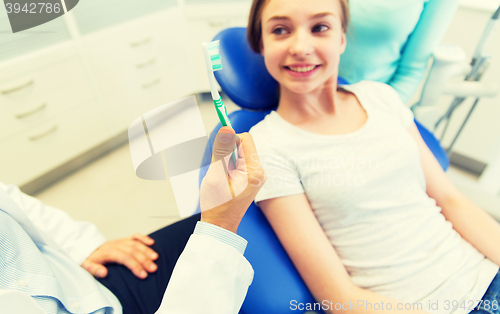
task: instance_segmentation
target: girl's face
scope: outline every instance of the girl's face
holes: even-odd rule
[[[262,53],[265,59],[266,66],[271,75],[280,83],[281,87],[296,93],[304,94],[337,82],[338,68],[340,56],[345,51],[346,39],[341,24],[341,8],[338,0],[269,0],[262,11]]]

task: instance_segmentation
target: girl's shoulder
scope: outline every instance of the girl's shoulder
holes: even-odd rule
[[[366,97],[365,101],[379,99],[387,101],[402,103],[402,101],[399,96],[395,89],[389,85],[385,83],[374,81],[363,80],[357,83],[346,85],[342,85],[342,89],[343,88],[363,97]]]
[[[273,111],[267,115],[259,122],[252,127],[249,131],[253,138],[254,142],[258,142],[262,145],[274,141],[274,135],[276,132],[276,125],[274,121],[273,123],[274,117],[272,116],[276,113]]]
[[[272,117],[272,112],[268,113],[263,119],[254,125],[249,131],[249,132],[252,136],[253,137],[259,137],[265,134],[272,126],[272,121],[271,123]]]
[[[375,81],[369,81],[365,80],[360,82],[348,85],[342,85],[342,88],[355,94],[364,107],[368,106],[377,109],[387,111],[387,110],[391,111],[400,106],[405,106],[395,89],[387,84]]]
[[[287,147],[292,147],[293,137],[286,132],[286,125],[285,127],[279,116],[275,111],[271,111],[265,118],[256,124],[249,130],[259,154],[263,153],[268,154],[280,154],[280,151]]]
[[[389,85],[381,82],[373,81],[361,81],[351,85],[342,86],[346,89],[352,92],[357,96],[359,101],[362,102],[363,107],[368,108],[374,111],[379,111],[398,117],[406,129],[413,121],[413,114],[408,106],[404,104],[396,90]]]

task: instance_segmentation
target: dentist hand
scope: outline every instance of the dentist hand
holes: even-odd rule
[[[237,136],[232,128],[228,127],[222,127],[217,135],[214,144],[212,162],[206,175],[202,182],[200,193],[201,221],[208,222],[226,229],[235,233],[243,216],[258,192],[266,180],[266,175],[262,167],[251,135],[247,133],[242,133]],[[235,168],[230,158],[236,141],[238,144],[238,157]]]
[[[118,263],[123,265],[130,269],[136,276],[142,279],[146,278],[148,272],[156,272],[157,266],[153,261],[158,258],[158,254],[148,246],[154,245],[154,240],[147,236],[138,233],[130,237],[106,242],[91,254],[81,265],[81,266],[94,276],[99,278],[103,278],[107,276],[107,269],[104,265],[108,263]]]

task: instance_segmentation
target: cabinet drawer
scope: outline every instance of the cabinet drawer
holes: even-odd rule
[[[167,65],[183,62],[187,63],[186,47],[182,33],[169,31],[179,25],[179,17],[169,11],[161,14],[152,16],[148,19],[134,22],[132,26],[128,25],[123,27],[90,36],[85,40],[86,51],[94,74],[103,93],[109,93],[120,88],[141,76],[150,74]]]
[[[25,184],[64,163],[105,140],[110,134],[98,108],[94,102],[90,102],[76,108],[70,112],[60,115],[38,126],[9,139],[0,142],[0,177],[3,182],[19,185]]]
[[[2,90],[18,81],[21,81],[32,78],[37,80],[34,83],[52,86],[57,85],[61,80],[54,80],[55,77],[49,73],[53,71],[59,72],[53,74],[62,74],[72,76],[75,67],[82,67],[76,63],[78,62],[78,56],[73,43],[63,43],[29,54],[16,58],[10,59],[0,63],[0,90]],[[37,77],[33,77],[33,73],[36,73]],[[48,76],[48,80],[44,79]]]
[[[120,60],[116,63],[110,64],[105,63],[103,59],[92,59],[91,63],[94,75],[102,92],[106,94],[121,88],[135,80],[142,79],[147,81],[149,77],[156,76],[162,73],[160,69],[169,67],[181,63],[187,65],[188,63],[186,56],[179,56],[174,59],[170,58],[166,54],[153,51],[150,53],[145,55],[145,57],[125,60]]]
[[[45,68],[33,70],[28,74],[20,75],[9,80],[2,79],[3,83],[0,83],[0,113],[5,114],[16,113],[21,112],[41,101],[47,101],[47,97],[52,96],[52,94],[58,94],[66,89],[70,89],[74,92],[76,92],[71,86],[71,84],[87,84],[84,68],[77,57],[75,56],[61,60],[61,62],[53,64],[45,65]],[[89,93],[88,85],[82,88]],[[82,95],[78,93],[73,97],[78,97]],[[68,96],[67,102],[71,99],[71,95]]]
[[[151,22],[147,19],[141,19],[132,21],[104,31],[86,36],[83,41],[83,46],[87,54],[92,58],[102,59],[102,63],[114,63],[119,60],[147,57],[143,54],[150,52],[157,43],[153,38]]]
[[[84,48],[86,53],[92,60],[97,59],[103,64],[111,64],[115,63],[119,60],[128,60],[137,58],[141,59],[148,56],[148,55],[156,44],[148,30],[144,29],[142,32],[135,29],[130,33],[127,29],[119,31],[105,31],[84,40]],[[141,26],[141,29],[145,28]]]
[[[160,74],[153,76],[136,79],[123,88],[115,92],[105,96],[105,104],[109,107],[115,128],[120,131],[127,129],[132,121],[146,112],[161,105],[180,98],[188,96],[189,84],[191,84],[189,73],[187,73],[183,64],[179,64],[171,67],[167,67],[160,69]]]
[[[76,106],[87,102],[93,98],[92,88],[85,78],[77,81],[51,92],[47,92],[33,96],[31,101],[17,104],[13,102],[2,110],[2,122],[0,125],[0,140],[11,135],[38,124],[43,121],[60,113],[67,111]]]
[[[130,22],[131,20],[140,19],[153,14],[157,12],[175,7],[177,4],[177,0],[149,0],[133,1],[111,0],[104,1],[98,0],[86,0],[79,3],[73,11],[76,20],[82,34],[87,34],[92,33],[122,24]]]
[[[184,46],[184,34],[183,24],[185,23],[178,8],[173,8],[160,12],[107,29],[100,32],[88,35],[83,38],[83,46],[86,52],[91,56],[105,59],[105,63],[112,63],[119,59],[128,59],[138,57],[144,57],[144,54],[163,46],[167,43],[173,48],[180,46]]]

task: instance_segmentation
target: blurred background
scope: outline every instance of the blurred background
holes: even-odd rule
[[[135,176],[128,146],[127,129],[132,121],[147,111],[174,100],[196,94],[207,133],[211,131],[218,122],[211,98],[200,43],[211,40],[219,31],[228,27],[246,26],[251,2],[247,0],[81,0],[74,9],[61,17],[32,29],[12,34],[5,8],[0,8],[0,181],[20,186],[23,191],[67,212],[76,219],[93,221],[109,239],[126,236],[134,232],[148,233],[180,219],[169,181],[144,181]],[[500,96],[481,100],[454,146],[451,156],[452,166],[447,173],[452,181],[472,200],[498,217],[500,212]],[[471,58],[486,25],[500,0],[463,0],[443,41],[459,44]],[[500,31],[493,35],[487,50],[493,56],[491,66],[483,80],[500,85]],[[441,142],[444,147],[448,146],[472,105],[471,101],[465,103],[454,113],[447,134]],[[438,107],[445,111],[453,98],[444,96],[439,99]],[[224,99],[229,112],[238,107]],[[415,103],[420,97],[418,91],[408,105]]]

